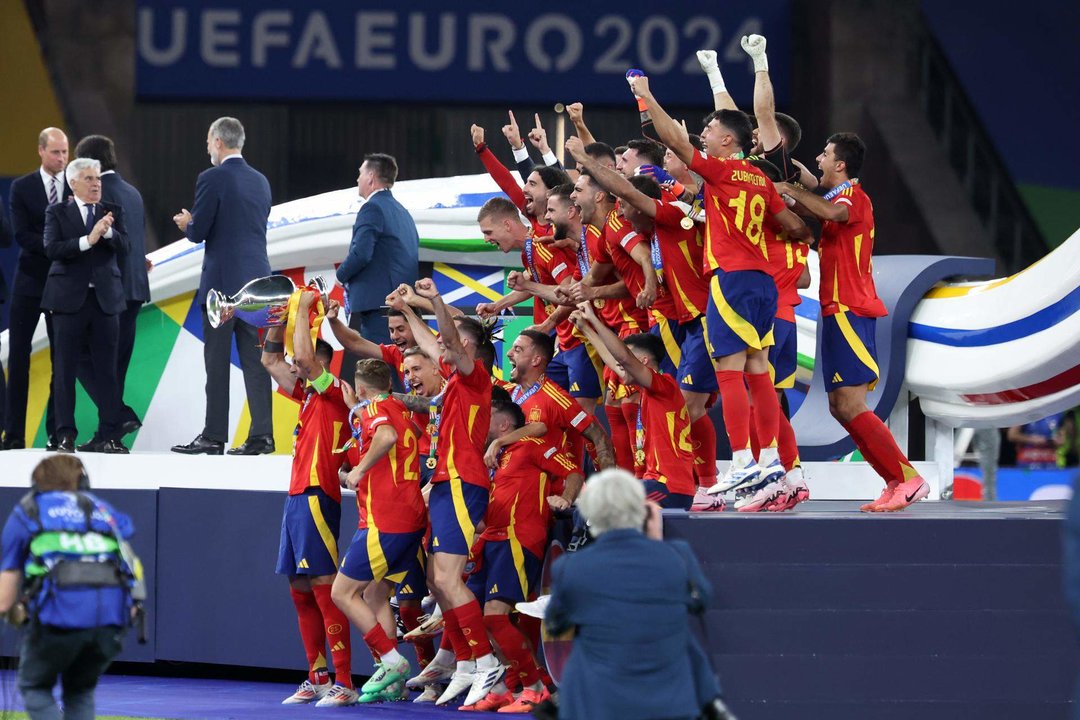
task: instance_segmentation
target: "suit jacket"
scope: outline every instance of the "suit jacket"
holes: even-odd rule
[[[43,242],[46,209],[48,205],[48,196],[38,169],[30,173],[14,180],[10,190],[10,201],[14,238],[20,247],[20,252],[12,290],[13,294],[41,298],[52,261],[46,257]],[[72,194],[64,177],[63,196],[66,200]]]
[[[242,158],[226,160],[219,165],[202,172],[197,179],[191,223],[187,227],[186,235],[191,241],[206,244],[201,277],[196,300],[204,305],[207,292],[212,289],[232,295],[250,280],[271,275],[266,244],[267,221],[271,206],[271,190],[267,179]]]
[[[414,221],[406,209],[393,196],[388,188],[371,195],[358,211],[348,254],[337,270],[336,277],[347,290],[351,312],[360,312],[382,307],[389,293],[403,283],[414,284],[418,277],[419,236]]]
[[[129,244],[129,250],[118,253],[117,260],[121,275],[125,298],[130,302],[148,302],[150,298],[148,278],[145,262],[146,249],[145,244],[145,215],[143,199],[138,190],[115,172],[102,175],[102,201],[118,205],[123,209],[124,223]]]
[[[690,658],[689,610],[692,604],[688,581],[693,580],[706,607],[711,598],[711,588],[686,543],[679,541],[660,542],[646,537],[635,529],[607,531],[583,550],[562,556],[553,566],[552,595],[545,617],[549,632],[558,634],[576,626],[576,635],[560,688],[559,717],[565,720],[655,720],[661,718],[697,718],[699,711]]]
[[[108,212],[113,212],[112,238],[102,238],[90,249],[84,251],[79,248],[79,238],[87,234],[85,221],[74,197],[64,202],[49,206],[46,211],[44,242],[45,253],[51,261],[41,303],[42,308],[56,312],[72,313],[81,309],[86,301],[90,284],[94,283],[97,300],[103,312],[110,314],[122,312],[126,307],[121,275],[117,262],[118,253],[127,251],[129,247],[126,235],[122,208],[114,203],[96,203],[94,221],[100,220]]]

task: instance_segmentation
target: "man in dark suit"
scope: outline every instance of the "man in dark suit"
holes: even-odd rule
[[[119,387],[121,434],[125,435],[141,427],[141,421],[133,409],[124,402],[124,388],[135,340],[136,322],[141,306],[150,300],[144,236],[145,213],[142,196],[136,188],[124,180],[116,171],[117,161],[114,143],[110,138],[100,135],[91,135],[81,139],[76,148],[76,157],[98,160],[101,166],[102,201],[122,207],[129,250],[118,252],[117,257],[127,307],[119,314],[119,321],[116,381]],[[95,381],[88,353],[84,352],[77,376],[96,405],[100,396],[100,389]],[[79,451],[96,451],[105,439],[96,437],[88,443],[79,447]]]
[[[0,199],[0,247],[10,247],[12,240],[11,231],[4,202]],[[6,399],[6,381],[2,363],[0,363],[0,432],[2,432],[4,422]],[[6,303],[8,298],[8,287],[2,272],[0,272],[0,304]],[[3,449],[2,436],[0,436],[0,449]]]
[[[100,450],[107,453],[128,453],[119,440],[119,393],[115,380],[119,314],[126,306],[117,257],[118,251],[128,251],[128,243],[124,230],[122,209],[117,205],[101,202],[100,162],[89,159],[76,159],[66,167],[66,176],[75,196],[65,202],[49,206],[45,215],[44,250],[51,263],[41,302],[42,308],[52,312],[55,334],[53,394],[56,410],[58,452],[75,452],[75,383],[79,361],[84,345],[88,342],[98,395],[99,426],[96,434],[104,439]]]
[[[14,277],[9,318],[9,375],[3,447],[8,450],[26,447],[26,416],[32,339],[42,313],[41,299],[51,263],[45,254],[43,242],[46,207],[70,196],[71,192],[64,177],[68,156],[68,139],[60,129],[49,127],[40,132],[37,149],[42,162],[39,169],[15,180],[10,189],[10,201],[14,238],[21,248]],[[56,449],[54,406],[50,395],[46,412],[46,427],[49,438],[47,449]],[[46,328],[50,342],[50,357],[55,355],[52,317],[45,311]]]
[[[337,279],[346,289],[349,312],[349,327],[359,332],[366,339],[377,344],[390,344],[387,319],[381,310],[387,296],[402,283],[412,286],[418,279],[419,238],[412,216],[393,196],[391,190],[398,173],[397,161],[391,156],[383,154],[370,154],[365,156],[357,178],[359,195],[366,200],[356,215],[349,252],[336,271]],[[345,353],[340,376],[351,381],[358,356]]]
[[[232,296],[250,280],[271,275],[266,245],[266,227],[271,205],[271,191],[267,179],[244,160],[241,153],[245,138],[243,126],[236,118],[222,117],[211,123],[207,138],[207,148],[213,167],[201,173],[197,179],[194,205],[191,211],[183,209],[173,220],[192,242],[205,243],[201,280],[195,299],[202,307],[206,385],[206,418],[203,431],[189,444],[173,446],[172,451],[187,454],[222,454],[228,434],[230,357],[234,334],[243,375],[252,422],[248,437],[242,445],[228,451],[232,455],[254,455],[274,452],[271,406],[271,379],[261,362],[257,328],[234,318],[212,329],[206,315],[206,295],[211,288]]]

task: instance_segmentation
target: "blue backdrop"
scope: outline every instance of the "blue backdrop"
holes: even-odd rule
[[[406,7],[394,0],[365,0],[360,4],[319,0],[137,0],[137,93],[140,98],[365,99],[440,102],[582,101],[596,103],[623,103],[631,99],[622,78],[628,67],[639,67],[655,78],[657,98],[675,104],[709,104],[709,88],[694,54],[699,49],[717,49],[729,88],[747,104],[752,96],[753,70],[738,41],[742,35],[762,31],[768,38],[772,78],[781,106],[787,98],[790,37],[789,0],[760,0],[754,3],[659,4],[637,0],[600,0],[572,5],[572,12],[556,11],[542,4],[500,4],[470,0],[448,4],[431,0],[415,0]]]

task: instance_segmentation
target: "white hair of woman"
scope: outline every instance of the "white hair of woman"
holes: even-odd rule
[[[577,502],[579,510],[588,523],[591,533],[597,537],[610,530],[625,529],[642,530],[646,517],[645,494],[642,482],[625,470],[614,468],[604,470],[590,476]]]

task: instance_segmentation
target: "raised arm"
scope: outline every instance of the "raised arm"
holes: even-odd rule
[[[597,141],[583,120],[583,104],[579,102],[575,102],[566,106],[566,111],[574,127],[578,137],[584,145],[588,145]]]
[[[518,209],[524,211],[525,201],[522,189],[514,179],[510,171],[499,162],[483,140],[483,129],[473,124],[471,131],[475,150],[485,168],[496,183]],[[480,130],[478,142],[477,128]]]
[[[463,375],[470,375],[475,369],[475,364],[466,352],[453,317],[449,312],[436,287],[434,281],[429,278],[422,278],[416,282],[416,291],[418,295],[429,299],[432,303],[443,346],[449,355],[449,362]],[[431,357],[440,357],[437,348]],[[414,336],[417,334],[414,328]]]
[[[299,375],[305,380],[313,380],[323,374],[324,370],[315,357],[314,344],[311,337],[310,314],[311,309],[317,297],[314,292],[304,291],[300,296],[294,325],[293,344],[294,361]]]
[[[291,392],[297,382],[297,378],[291,374],[289,362],[285,361],[283,340],[284,336],[284,326],[279,326],[268,328],[264,342],[261,357],[261,362],[263,366],[278,385],[287,392]]]
[[[680,159],[689,166],[692,160],[694,149],[686,134],[686,130],[668,115],[652,94],[649,85],[647,76],[640,76],[632,79],[631,86],[635,94],[643,100],[652,118],[655,129],[662,142]]]
[[[648,242],[639,242],[630,252],[630,256],[641,267],[644,279],[644,286],[635,300],[638,308],[645,309],[651,306],[655,300],[659,290],[659,286],[655,269],[652,262],[651,247]]]
[[[737,105],[726,89],[726,85],[719,67],[716,50],[701,50],[696,53],[700,66],[707,76],[713,96],[715,110],[721,110],[725,109],[738,110]]]
[[[431,333],[430,328],[405,301],[400,295],[393,293],[386,300],[393,309],[401,311],[409,324],[418,347],[430,358],[436,361],[441,355],[441,350],[436,336]]]
[[[636,209],[645,213],[650,217],[656,217],[656,207],[653,200],[639,191],[623,176],[611,169],[602,165],[586,154],[581,140],[577,138],[569,138],[566,143],[566,149],[580,166],[588,171],[590,175],[602,189],[619,197]]]
[[[768,70],[768,63],[766,51],[766,38],[760,35],[753,34],[741,37],[741,46],[754,63],[755,71],[755,83],[753,103],[754,113],[758,126],[758,138],[761,145],[765,150],[771,150],[780,145],[782,139],[776,119],[774,94]]]
[[[627,347],[595,314],[590,303],[582,303],[577,307],[581,322],[574,322],[587,336],[612,370],[619,374],[623,381],[645,387],[651,387],[652,371],[638,360]]]
[[[365,358],[382,359],[382,350],[379,345],[363,337],[360,333],[346,325],[340,318],[340,304],[335,300],[330,300],[325,315],[325,320],[329,322],[332,331],[337,339],[347,351]]]

